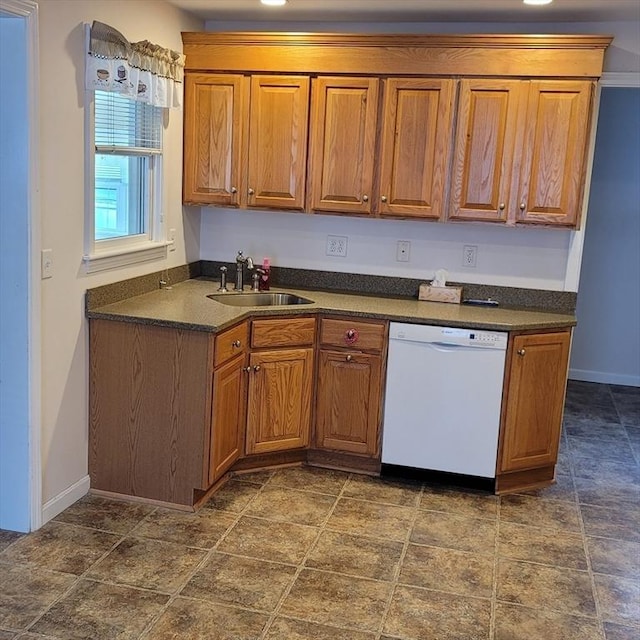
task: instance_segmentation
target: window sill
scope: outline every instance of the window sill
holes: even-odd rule
[[[166,258],[168,245],[174,244],[171,242],[155,242],[147,244],[101,252],[82,256],[85,267],[85,272],[89,274],[110,269]]]

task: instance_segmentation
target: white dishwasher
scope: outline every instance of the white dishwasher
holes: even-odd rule
[[[399,323],[390,323],[390,331],[383,431],[382,464],[490,478],[495,476],[503,381],[508,334],[501,332]]]

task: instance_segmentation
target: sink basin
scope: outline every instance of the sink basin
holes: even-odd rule
[[[221,303],[232,306],[252,307],[255,306],[281,306],[305,304],[312,304],[313,301],[291,293],[273,292],[257,292],[237,293],[229,292],[227,293],[211,294],[206,297]]]

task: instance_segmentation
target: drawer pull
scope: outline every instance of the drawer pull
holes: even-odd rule
[[[349,345],[353,345],[358,341],[359,337],[359,333],[356,329],[352,328],[345,331],[344,338],[345,343]]]
[[[526,352],[524,348],[517,350],[517,354],[520,356],[524,356]]]
[[[255,365],[253,368],[254,372],[259,372],[261,368],[261,366],[259,365]]]
[[[350,354],[348,355],[347,355],[345,359],[346,359],[346,362],[351,362],[353,358],[354,357]]]
[[[241,346],[241,342],[240,340],[236,340],[232,342],[232,347],[236,348],[240,348]]]

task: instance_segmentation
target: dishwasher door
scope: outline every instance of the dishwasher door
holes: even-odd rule
[[[495,475],[507,338],[507,333],[391,323],[383,430],[382,463],[489,478]]]

